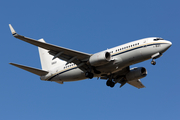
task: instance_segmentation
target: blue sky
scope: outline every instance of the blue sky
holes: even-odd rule
[[[178,0],[126,0],[72,0],[53,0],[49,1],[33,0],[29,1],[19,0],[5,0],[0,2],[0,13],[1,17],[0,22],[1,39],[0,50],[1,57],[0,84],[0,119],[5,120],[48,120],[52,119],[73,120],[90,120],[94,119],[103,120],[107,120],[111,119],[116,120],[122,119],[127,120],[137,119],[142,120],[170,120],[168,119],[176,120],[180,119],[179,115],[180,111],[180,97],[179,93],[180,89],[179,59],[180,61],[179,50],[180,39],[179,35],[180,31],[180,9]],[[88,53],[94,53],[138,39],[155,36],[161,37],[170,41],[174,44],[171,47],[161,58],[157,59],[157,65],[152,67],[149,60],[130,67],[145,67],[148,71],[148,75],[140,81],[147,87],[143,89],[137,89],[127,84],[120,89],[118,84],[112,89],[105,85],[106,81],[94,79],[66,83],[62,85],[52,82],[41,81],[38,76],[32,74],[12,66],[7,63],[14,62],[38,68],[41,68],[37,47],[26,43],[12,37],[8,25],[11,23],[17,32],[28,37],[36,39],[44,38],[49,43]]]

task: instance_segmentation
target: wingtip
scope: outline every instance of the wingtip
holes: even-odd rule
[[[16,65],[13,63],[8,63],[11,65]]]
[[[9,24],[9,28],[10,28],[12,34],[15,35],[16,33],[16,32],[12,26],[13,25]]]

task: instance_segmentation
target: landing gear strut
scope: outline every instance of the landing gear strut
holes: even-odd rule
[[[152,60],[151,63],[152,65],[156,65],[156,61],[153,59],[156,59],[162,56],[162,53],[159,53],[159,52],[151,56]]]
[[[85,75],[86,77],[92,79],[94,76],[94,74],[90,72],[86,72]]]

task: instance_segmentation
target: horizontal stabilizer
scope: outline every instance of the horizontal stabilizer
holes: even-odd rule
[[[32,73],[38,75],[38,76],[42,76],[48,74],[48,72],[40,69],[30,67],[26,66],[13,63],[8,63],[10,64],[17,67]]]
[[[145,86],[141,83],[140,79],[136,79],[138,80],[127,81],[129,82],[126,82],[133,86],[140,89],[140,88],[144,88]]]

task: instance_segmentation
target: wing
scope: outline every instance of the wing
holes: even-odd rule
[[[144,88],[145,86],[141,83],[140,79],[136,80],[126,82],[133,86],[140,89],[140,88]]]
[[[58,58],[63,60],[67,62],[67,64],[72,62],[76,64],[81,70],[86,71],[87,68],[88,70],[88,66],[85,64],[91,55],[92,54],[89,54],[73,50],[58,46],[47,43],[46,43],[32,39],[18,34],[16,32],[11,25],[10,23],[9,25],[10,29],[14,37],[26,42],[27,42],[33,45],[43,48],[47,50],[49,50],[49,54],[53,55],[55,57],[52,59]]]
[[[112,79],[115,83],[115,84],[118,83],[122,84],[120,86],[120,88],[126,84],[127,83],[135,87],[141,89],[139,88],[144,88],[145,86],[141,83],[140,79],[131,81],[127,81],[125,77],[128,72],[130,71],[130,67],[128,67],[130,66],[126,67],[119,71],[115,73],[108,76],[104,75],[106,76],[101,77],[101,79],[105,79],[108,80]]]

